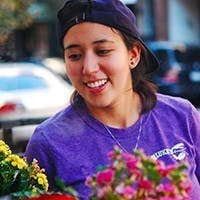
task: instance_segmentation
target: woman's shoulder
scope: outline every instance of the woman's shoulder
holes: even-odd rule
[[[177,135],[178,132],[180,134],[178,135],[189,134],[189,138],[190,138],[191,134],[193,138],[198,135],[199,131],[200,115],[197,109],[186,99],[179,97],[175,97],[167,95],[159,94],[157,96],[157,103],[154,109],[146,115],[147,119],[148,119],[147,122],[154,125],[156,124],[166,133],[169,129],[169,132],[173,131],[177,132],[173,134]]]
[[[66,144],[75,144],[79,138],[79,140],[83,137],[84,131],[81,136],[81,130],[86,130],[82,127],[85,126],[84,122],[80,116],[79,112],[77,110],[73,105],[69,105],[69,106],[43,122],[37,126],[35,130],[28,143],[26,151],[26,155],[30,156],[30,154],[35,156],[35,152],[40,152],[42,155],[42,152],[47,151],[51,151],[57,149],[61,150],[63,145]],[[80,137],[75,137],[79,134]]]
[[[157,103],[155,107],[151,112],[151,117],[152,115],[155,117],[160,118],[164,118],[177,119],[185,121],[194,121],[200,122],[200,116],[199,112],[189,100],[180,97],[176,97],[162,94],[157,94]]]
[[[67,121],[73,118],[74,117],[78,116],[77,115],[76,109],[72,106],[74,105],[69,105],[69,106],[63,109],[56,113],[51,117],[50,117],[39,125],[42,126],[47,126],[55,123],[59,123],[65,121]]]
[[[42,135],[46,137],[47,137],[50,135],[57,135],[57,134],[61,135],[65,132],[66,133],[70,132],[75,128],[76,131],[76,127],[80,126],[80,125],[82,122],[82,120],[78,113],[76,109],[73,105],[69,105],[68,107],[62,110],[46,120],[39,125],[37,127],[34,132],[34,135]],[[69,130],[71,131],[68,131]]]
[[[191,112],[191,110],[195,109],[191,102],[188,100],[184,98],[180,97],[171,96],[163,94],[157,94],[157,104],[155,108],[155,109],[165,111],[171,110],[175,112],[182,112],[180,113],[187,112]]]

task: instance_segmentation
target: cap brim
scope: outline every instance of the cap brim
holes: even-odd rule
[[[152,52],[141,39],[137,38],[136,39],[142,44],[143,48],[143,52],[144,56],[142,59],[144,59],[143,62],[144,60],[145,68],[145,74],[149,74],[155,71],[159,66],[159,62],[155,55]]]

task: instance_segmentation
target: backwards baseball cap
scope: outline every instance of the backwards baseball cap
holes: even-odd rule
[[[57,14],[58,21],[57,28],[58,39],[61,46],[63,49],[63,39],[67,31],[73,26],[82,22],[90,22],[99,23],[116,29],[123,33],[128,35],[134,38],[139,41],[143,47],[143,51],[145,62],[145,73],[147,74],[153,72],[159,65],[158,61],[156,58],[144,43],[140,37],[140,34],[136,25],[136,19],[134,13],[124,4],[119,0],[67,0]]]

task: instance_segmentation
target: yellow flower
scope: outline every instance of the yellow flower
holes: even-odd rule
[[[3,145],[5,145],[5,142],[2,140],[0,140],[0,146]]]
[[[44,174],[45,170],[40,168],[40,167],[37,160],[35,158],[30,165],[29,164],[25,157],[20,157],[19,155],[13,154],[12,153],[9,147],[4,141],[0,140],[0,175],[3,179],[0,180],[0,192],[0,196],[8,193],[2,193],[2,188],[10,193],[10,191],[15,191],[19,193],[18,195],[22,197],[27,193],[29,197],[30,196],[35,196],[44,192],[48,190],[48,181],[46,175]],[[17,184],[20,183],[23,182],[25,187],[23,189],[23,185]],[[6,187],[5,185],[4,183],[6,183]],[[28,183],[28,187],[27,189],[27,185]],[[19,176],[17,175],[20,174]]]
[[[19,169],[24,169],[22,168],[26,169],[28,166],[28,165],[25,160],[21,158],[17,155],[11,154],[12,155],[8,155],[8,156],[5,160],[5,162],[12,163],[10,164],[14,167],[17,167]]]
[[[11,154],[11,151],[9,147],[4,141],[0,140],[0,153],[2,153],[6,156]]]
[[[36,176],[37,181],[39,185],[43,186],[43,187],[46,191],[48,188],[48,183],[46,175],[43,173],[37,173]]]
[[[38,188],[35,186],[33,186],[31,190],[32,196],[35,197],[33,196],[38,196]]]

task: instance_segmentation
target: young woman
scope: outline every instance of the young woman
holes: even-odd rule
[[[116,144],[123,151],[132,153],[133,149],[143,149],[145,153],[155,159],[162,159],[167,165],[185,160],[191,165],[188,171],[192,184],[191,198],[196,200],[200,199],[200,188],[199,184],[200,178],[200,124],[200,117],[196,109],[186,100],[156,93],[156,87],[147,78],[158,66],[158,62],[141,40],[135,22],[135,15],[123,4],[117,0],[71,0],[66,2],[58,13],[58,33],[60,44],[63,50],[67,73],[76,91],[71,100],[71,105],[40,125],[38,127],[30,140],[25,153],[29,160],[36,158],[41,167],[45,168],[52,189],[55,185],[55,177],[62,179],[66,185],[71,185],[78,191],[81,199],[88,199],[91,190],[84,184],[86,177],[96,172],[97,166],[108,164],[107,154]]]

